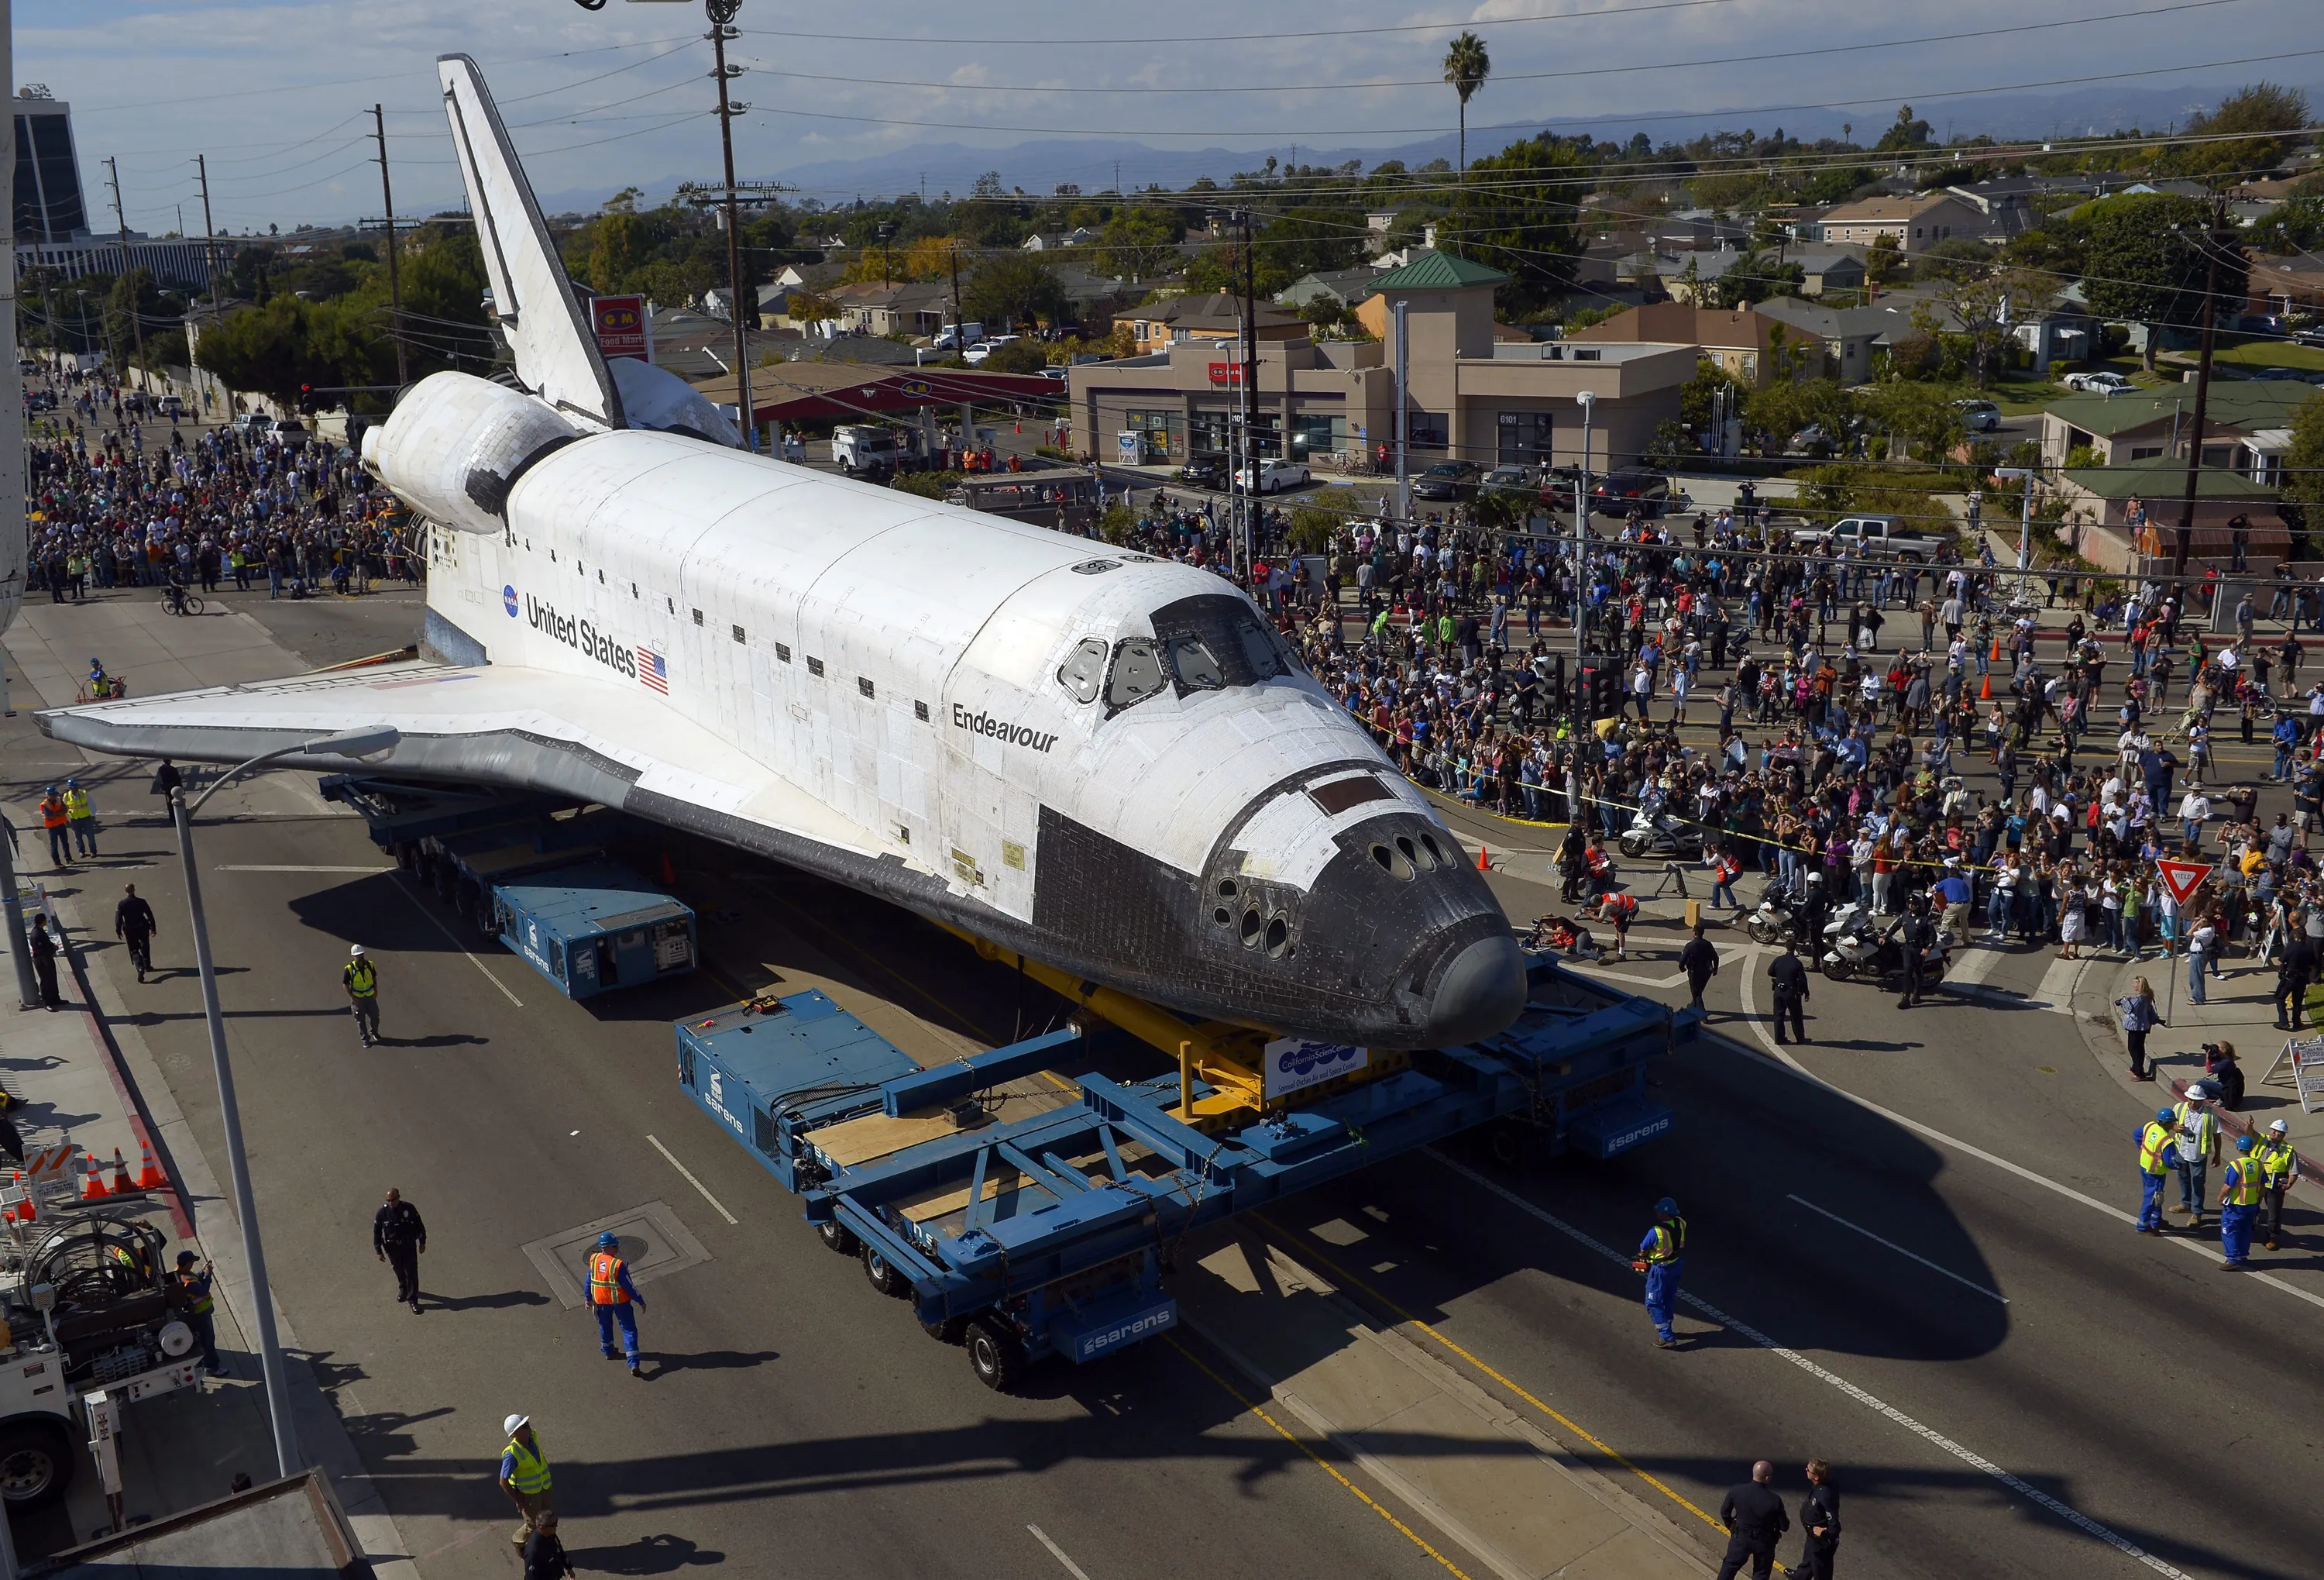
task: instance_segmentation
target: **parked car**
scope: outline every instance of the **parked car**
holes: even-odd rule
[[[1254,476],[1253,469],[1247,466],[1238,472],[1237,481],[1246,491],[1264,494],[1305,485],[1311,481],[1310,469],[1303,464],[1279,457],[1264,457],[1259,461]]]
[[[1960,411],[1964,428],[1972,432],[1994,432],[2000,428],[2002,414],[1997,405],[1991,401],[1980,399],[1966,399],[1953,402],[1955,409]]]
[[[1227,468],[1224,457],[1214,454],[1193,456],[1178,471],[1178,481],[1187,485],[1204,488],[1222,490],[1227,486]]]
[[[980,322],[971,321],[964,326],[945,325],[938,330],[932,342],[932,349],[943,351],[954,350],[964,340],[973,345],[983,337],[983,327]],[[964,327],[965,331],[964,337],[960,331]]]
[[[2309,382],[2310,374],[2304,370],[2281,367],[2268,367],[2250,370],[2244,375],[2247,380],[2264,382]]]
[[[1659,474],[1637,470],[1614,471],[1600,480],[1591,494],[1595,513],[1625,517],[1633,507],[1650,519],[1664,515],[1669,508],[1670,485],[1668,478]]]
[[[179,420],[184,414],[185,405],[181,397],[173,393],[161,397],[161,409],[162,415],[173,421]]]
[[[273,420],[265,413],[242,412],[236,414],[230,425],[235,432],[254,440],[262,437],[273,424]]]
[[[1482,469],[1476,463],[1459,460],[1451,460],[1432,465],[1411,482],[1412,493],[1416,497],[1431,500],[1459,501],[1474,497]]]
[[[1477,486],[1480,497],[1489,494],[1536,500],[1544,497],[1545,486],[1534,467],[1514,465],[1498,467],[1486,474]]]
[[[1924,532],[1894,515],[1852,515],[1840,518],[1830,530],[1810,530],[1794,532],[1793,542],[1803,547],[1830,544],[1838,547],[1856,547],[1873,558],[1891,558],[1920,564],[1933,558],[1945,541]]]
[[[2283,326],[2282,318],[2278,315],[2264,313],[2244,313],[2236,318],[2234,328],[2238,333],[2266,335],[2281,333]]]
[[[2132,381],[2123,375],[2108,370],[2098,370],[2070,374],[2061,381],[2069,390],[2111,394],[2130,391],[2135,387]]]
[[[2324,347],[2324,325],[2304,328],[2294,331],[2290,337],[2293,344],[2310,347]]]
[[[989,341],[980,340],[971,343],[962,354],[964,360],[971,365],[979,365],[988,357],[994,348]]]

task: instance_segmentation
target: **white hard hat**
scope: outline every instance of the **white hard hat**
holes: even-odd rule
[[[2210,1095],[2209,1087],[2202,1082],[2199,1081],[2190,1085],[2185,1090],[2185,1095],[2188,1100],[2200,1102],[2209,1100]]]
[[[365,952],[360,944],[350,945],[349,954],[351,957],[362,957]]]
[[[2269,1128],[2271,1133],[2282,1134],[2288,1132],[2288,1125],[2285,1120],[2279,1118],[2272,1123]]]
[[[506,1418],[503,1424],[503,1433],[512,1436],[521,1428],[529,1424],[529,1416],[521,1413],[512,1413]]]

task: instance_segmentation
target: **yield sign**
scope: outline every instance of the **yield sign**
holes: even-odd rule
[[[2209,864],[2179,860],[2158,859],[2156,864],[2162,881],[2175,904],[2184,906],[2215,869]]]

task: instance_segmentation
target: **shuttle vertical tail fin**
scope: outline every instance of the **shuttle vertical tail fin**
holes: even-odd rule
[[[621,398],[567,279],[493,100],[475,62],[464,54],[438,57],[439,78],[455,148],[472,209],[499,322],[512,351],[517,376],[526,390],[576,418],[612,430],[626,426]]]

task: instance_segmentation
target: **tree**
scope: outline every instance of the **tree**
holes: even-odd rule
[[[1884,232],[1874,240],[1868,249],[1866,262],[1866,274],[1868,284],[1874,287],[1885,286],[1894,278],[1901,266],[1900,248],[1895,236]]]
[[[1775,253],[1757,251],[1741,254],[1718,279],[1711,282],[1707,291],[1711,305],[1731,310],[1775,297],[1799,297],[1803,294],[1804,269],[1796,263],[1779,263]]]
[[[1033,341],[1020,339],[1009,342],[988,354],[981,365],[983,370],[1008,374],[1038,374],[1048,365],[1047,358],[1040,345]]]
[[[1748,392],[1748,385],[1716,362],[1705,359],[1698,362],[1695,373],[1681,388],[1680,420],[1691,429],[1701,430],[1711,421],[1714,394],[1722,388],[1729,393],[1725,399],[1729,402],[1739,402]]]
[[[2309,106],[2301,92],[2263,80],[2227,96],[2215,110],[2195,116],[2186,127],[2190,137],[2227,139],[2222,141],[2194,143],[2177,149],[2166,163],[2175,172],[2200,177],[2217,189],[2263,175],[2282,162],[2296,134],[2308,125]]]
[[[1865,390],[1859,398],[1866,417],[1895,439],[1907,440],[1921,459],[1941,465],[1948,453],[1966,436],[1961,411],[1952,404],[1953,390],[1929,383],[1885,381]]]
[[[2324,521],[2324,392],[2307,398],[2293,412],[2292,441],[2284,454],[2281,493],[2282,513],[2303,538]],[[2299,543],[2293,544],[2294,558],[2307,558]]]
[[[1933,282],[1963,282],[1979,278],[1988,273],[1997,254],[1994,247],[1969,236],[1951,236],[1939,240],[1927,248],[1914,263],[1915,278]]]
[[[1065,316],[1067,306],[1061,283],[1054,271],[1036,255],[1019,252],[990,255],[981,260],[963,288],[963,311],[968,319],[991,325],[1042,319],[1057,321]]]
[[[1792,438],[1812,428],[1821,430],[1823,448],[1828,453],[1846,444],[1855,420],[1855,403],[1834,378],[1791,379],[1787,377],[1747,393],[1742,414],[1750,430],[1766,436],[1778,450],[1787,448]]]
[[[2324,251],[2324,196],[2304,196],[2292,199],[2251,228],[2255,243],[2276,254]]]
[[[1537,311],[1571,289],[1574,259],[1582,246],[1577,218],[1579,199],[1594,182],[1593,175],[1572,143],[1545,134],[1511,143],[1499,153],[1476,161],[1475,171],[1490,179],[1458,189],[1439,232],[1440,246],[1512,276],[1510,284],[1502,289],[1502,305],[1514,314]]]
[[[219,377],[229,388],[260,392],[285,408],[295,404],[301,386],[338,383],[336,365],[325,360],[315,343],[316,319],[325,310],[284,294],[264,304],[233,312],[207,328],[200,337],[196,358],[200,368]]]
[[[1465,152],[1465,110],[1470,98],[1482,85],[1490,72],[1490,60],[1484,42],[1472,32],[1464,31],[1450,42],[1443,64],[1443,80],[1455,88],[1458,103],[1460,127],[1458,149],[1464,180],[1468,166]]]
[[[1932,127],[1925,119],[1915,119],[1910,104],[1901,106],[1895,122],[1886,129],[1875,145],[1875,152],[1905,152],[1927,147],[1932,140]]]
[[[2089,240],[2084,290],[2090,310],[2101,318],[2144,324],[2147,329],[2144,365],[2153,370],[2159,330],[2166,325],[2198,325],[2205,310],[2203,291],[2213,246],[2217,248],[2218,284],[2221,300],[2238,300],[2246,294],[2246,271],[2232,244],[2208,242],[2209,217],[2204,205],[2190,199],[2159,193],[2109,198],[2083,210]]]
[[[1102,266],[1135,282],[1150,274],[1164,273],[1177,257],[1176,248],[1183,232],[1174,211],[1158,206],[1142,204],[1119,208],[1100,232],[1097,255]]]

